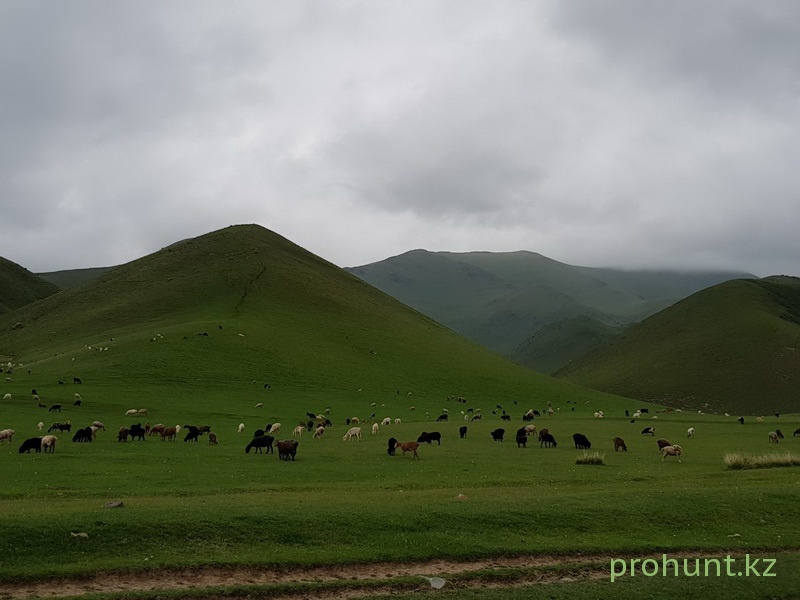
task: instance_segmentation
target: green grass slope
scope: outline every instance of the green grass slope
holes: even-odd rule
[[[114,267],[95,267],[97,268],[76,269],[50,272],[38,273],[39,277],[57,286],[62,289],[76,287],[87,282],[94,280],[112,269]]]
[[[138,393],[143,389],[172,389],[170,403],[190,389],[229,398],[257,398],[256,390],[270,383],[275,398],[289,399],[316,398],[316,407],[333,396],[355,404],[358,393],[392,399],[414,395],[433,404],[426,409],[437,412],[446,396],[526,401],[592,396],[592,392],[532,373],[465,339],[356,278],[260,226],[235,226],[182,242],[112,270],[87,285],[68,290],[0,318],[0,355],[15,363],[22,363],[28,387],[56,396],[63,392],[57,381],[71,382],[73,376],[102,387],[113,396]]]
[[[0,314],[7,313],[25,305],[56,293],[59,289],[57,286],[40,278],[17,264],[0,257]]]
[[[800,404],[800,279],[786,277],[758,280],[738,280],[724,283],[700,292],[634,326],[612,346],[591,354],[558,374],[564,379],[609,392],[679,406],[756,414],[797,411]]]
[[[695,291],[745,274],[719,272],[685,273],[662,271],[628,271],[579,267],[562,263],[532,252],[491,253],[487,252],[456,253],[416,250],[383,261],[349,269],[354,274],[396,298],[475,341],[534,369],[549,373],[578,357],[575,353],[593,341],[580,339],[581,328],[565,328],[548,331],[546,347],[532,348],[541,339],[535,335],[542,328],[574,318],[587,317],[609,326],[618,326],[637,322]],[[559,342],[553,335],[559,331],[566,337]]]

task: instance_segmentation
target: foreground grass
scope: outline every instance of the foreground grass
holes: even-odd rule
[[[753,469],[800,466],[800,456],[789,452],[781,454],[773,453],[760,455],[741,453],[728,453],[723,457],[723,461],[728,469],[734,470]]]

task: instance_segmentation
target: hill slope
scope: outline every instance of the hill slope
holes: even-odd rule
[[[62,289],[74,287],[95,279],[112,269],[114,267],[98,267],[96,268],[78,269],[39,273],[37,274],[40,278],[53,284]]]
[[[565,379],[595,388],[636,398],[662,401],[671,405],[692,407],[709,406],[712,410],[750,413],[795,412],[800,410],[800,305],[800,279],[786,277],[777,277],[760,280],[739,280],[727,282],[699,292],[634,326],[610,347],[590,354],[558,374]]]
[[[54,294],[59,290],[57,286],[40,278],[17,264],[0,257],[0,314],[9,312],[30,303]]]
[[[88,284],[68,290],[0,318],[0,349],[31,370],[31,388],[59,393],[57,382],[77,377],[114,392],[161,394],[170,388],[170,402],[187,401],[192,393],[218,393],[225,402],[255,397],[264,384],[270,384],[273,398],[313,398],[318,405],[335,397],[356,401],[360,393],[385,399],[412,396],[421,409],[438,410],[447,395],[533,403],[570,398],[599,398],[599,394],[526,370],[461,337],[347,273],[260,226],[233,226],[179,243],[112,270]],[[23,329],[11,329],[14,322],[23,323]]]
[[[747,275],[736,273],[695,273],[628,271],[570,266],[531,252],[493,253],[484,252],[456,253],[416,250],[387,260],[347,270],[373,285],[462,334],[522,364],[544,372],[552,372],[581,354],[591,340],[580,336],[585,329],[572,327],[550,330],[547,336],[535,336],[537,332],[549,325],[577,318],[588,318],[611,330],[643,319],[693,292],[726,280]],[[564,337],[560,343],[556,337],[559,333]]]

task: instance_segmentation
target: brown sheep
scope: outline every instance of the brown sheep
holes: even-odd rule
[[[400,448],[404,454],[409,451],[413,452],[412,460],[415,458],[419,459],[417,451],[419,447],[419,442],[398,442],[395,444],[395,448]]]
[[[625,443],[623,439],[619,437],[614,437],[613,440],[614,448],[615,452],[620,450],[627,451],[627,448]]]
[[[678,445],[669,445],[661,448],[662,458],[662,463],[667,456],[676,456],[680,464],[681,460],[682,448]]]

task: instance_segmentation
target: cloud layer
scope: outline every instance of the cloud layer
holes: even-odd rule
[[[574,265],[741,269],[763,276],[776,273],[798,274],[800,206],[793,160],[799,153],[800,8],[793,2],[672,2],[442,1],[327,2],[79,1],[67,3],[19,0],[0,4],[0,76],[2,80],[0,135],[0,255],[35,271],[111,265],[129,261],[181,239],[237,223],[260,223],[342,267],[364,264],[419,247],[435,250],[531,250]]]

